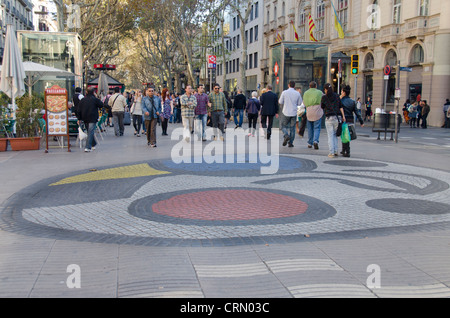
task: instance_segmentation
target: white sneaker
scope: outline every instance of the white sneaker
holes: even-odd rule
[[[91,149],[86,148],[85,147],[84,152],[91,152]]]

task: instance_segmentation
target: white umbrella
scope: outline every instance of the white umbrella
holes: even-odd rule
[[[28,61],[23,63],[26,76],[27,74],[26,82],[29,92],[30,97],[32,93],[32,86],[36,84],[43,76],[63,76],[70,77],[76,75],[68,71],[58,69],[44,65]]]
[[[109,92],[109,86],[107,77],[105,73],[104,72],[100,72],[98,83],[97,93],[100,99],[101,98],[103,101],[103,98],[107,96]]]
[[[15,32],[12,25],[8,23],[7,28],[5,43],[4,47],[3,62],[1,70],[2,77],[1,75],[0,89],[12,99],[12,105],[13,119],[15,119],[15,97],[21,97],[25,92],[25,87],[24,83],[25,73],[24,68],[19,50]]]
[[[58,69],[37,63],[31,62],[32,61],[27,61],[23,63],[26,76],[25,83],[28,87],[29,93],[30,96],[32,93],[32,88],[42,77],[47,76],[56,76],[67,77],[78,76],[68,71]],[[0,75],[1,77],[1,72]]]

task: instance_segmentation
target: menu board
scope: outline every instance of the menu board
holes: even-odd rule
[[[45,90],[45,99],[46,117],[47,127],[46,131],[47,135],[47,148],[46,153],[48,150],[48,136],[67,136],[68,140],[68,148],[70,152],[69,134],[68,119],[68,97],[67,90],[56,85]]]
[[[47,113],[48,131],[48,135],[53,136],[62,135],[66,135],[68,130],[68,118],[66,108],[67,110],[67,99],[65,95],[47,95]]]

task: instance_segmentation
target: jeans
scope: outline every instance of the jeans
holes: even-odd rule
[[[242,109],[235,109],[234,112],[234,121],[236,126],[242,127],[243,120],[244,116],[244,110]],[[237,118],[239,114],[239,123],[238,120]]]
[[[206,134],[207,118],[207,114],[199,114],[201,115],[196,115],[195,119],[196,129],[198,137],[198,138],[205,139],[206,139]]]
[[[183,138],[190,138],[191,132],[192,131],[194,130],[194,117],[184,117],[183,115],[182,120],[183,128]]]
[[[133,125],[137,134],[140,134],[140,131],[142,123],[142,115],[132,115]]]
[[[222,136],[218,134],[217,129],[218,128],[223,135],[224,131],[225,119],[224,111],[215,111],[211,112],[211,118],[214,130],[214,134],[216,138],[219,137],[221,137]]]
[[[91,149],[91,148],[96,146],[95,133],[96,127],[96,123],[86,123],[85,121],[84,125],[85,124],[87,131],[88,138],[87,136],[86,150],[87,149]]]
[[[288,117],[281,113],[281,129],[284,135],[284,136],[288,136],[290,137],[289,144],[293,144],[293,142],[295,138],[296,122],[297,116],[290,116]]]
[[[124,112],[114,112],[112,113],[113,117],[113,121],[115,134],[117,136],[122,136],[124,132]]]
[[[422,123],[421,127],[423,128],[427,128],[427,119],[428,115],[424,115],[426,116],[422,116]]]
[[[319,140],[321,128],[322,118],[316,121],[307,121],[308,135],[309,139],[308,140],[308,144],[312,146],[314,142],[315,143],[319,144]]]
[[[326,118],[325,124],[327,132],[328,138],[329,153],[332,154],[337,154],[338,152],[338,139],[336,135],[337,128],[339,123],[337,117],[335,116],[330,116]]]

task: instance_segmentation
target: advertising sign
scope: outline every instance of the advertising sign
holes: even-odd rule
[[[67,136],[68,144],[68,150],[70,151],[69,133],[68,122],[68,95],[67,90],[56,85],[50,88],[45,90],[45,105],[46,123],[47,145],[46,152],[48,152],[48,137],[63,136]]]

